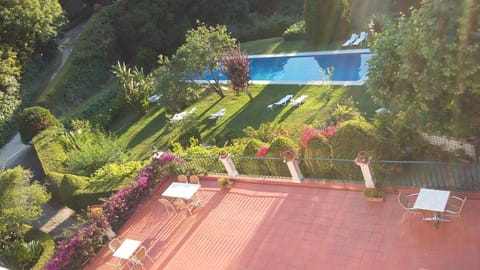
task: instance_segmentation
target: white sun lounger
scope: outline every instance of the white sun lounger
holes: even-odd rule
[[[289,102],[288,101],[294,96],[290,94],[288,95],[287,95],[277,102],[274,103],[274,105],[278,106],[282,105],[283,106],[287,106],[285,105]]]
[[[351,39],[349,39],[342,44],[343,47],[350,46],[354,43],[353,42],[359,38],[358,34],[354,33],[353,32],[350,38]]]
[[[304,103],[304,102],[308,97],[308,95],[301,95],[301,96],[295,99],[292,99],[290,103],[293,106],[299,106]]]
[[[227,109],[223,108],[221,109],[215,113],[210,115],[209,118],[210,119],[217,119],[225,115],[226,111],[226,110]]]
[[[152,103],[155,102],[159,101],[162,96],[163,95],[159,95],[155,94],[155,95],[148,97],[147,100]]]
[[[178,113],[174,115],[173,116],[170,120],[172,122],[179,121],[186,117],[187,116],[193,114],[196,110],[196,109],[194,106],[190,111],[186,111],[179,113]]]
[[[365,32],[361,32],[359,38],[354,41],[352,45],[355,46],[361,45],[367,38],[367,33]]]

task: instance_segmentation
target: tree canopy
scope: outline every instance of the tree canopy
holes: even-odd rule
[[[350,28],[349,0],[304,0],[304,11],[305,29],[309,40],[315,43],[328,43],[332,41],[343,40],[349,34]]]
[[[175,65],[177,70],[183,70],[186,79],[194,74],[198,74],[202,76],[209,74],[213,80],[208,82],[209,84],[220,97],[224,96],[219,83],[220,77],[219,70],[222,59],[235,45],[236,40],[229,33],[224,25],[208,26],[203,23],[198,23],[197,28],[189,30],[186,35],[186,43],[180,46],[171,60]]]
[[[226,75],[229,79],[232,84],[235,91],[244,91],[249,97],[251,101],[253,99],[252,95],[248,88],[248,84],[250,79],[250,70],[249,61],[246,54],[242,53],[239,48],[231,50],[226,57],[223,58],[222,66]]]
[[[478,32],[480,12],[479,2],[465,1],[461,4],[454,0],[444,1],[423,1],[421,8],[412,11],[411,17],[402,17],[397,21],[386,24],[383,33],[378,34],[372,49],[374,54],[369,63],[367,89],[379,104],[386,107],[396,115],[397,123],[401,126],[415,128],[431,132],[439,132],[450,135],[466,137],[476,135],[480,127],[480,112],[477,108],[480,100],[480,57]]]

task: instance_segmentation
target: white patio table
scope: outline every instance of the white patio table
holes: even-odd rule
[[[199,184],[191,184],[185,183],[173,182],[162,194],[162,196],[174,198],[178,198],[186,200],[191,200],[196,193],[200,189],[201,185]]]
[[[425,188],[421,188],[418,195],[413,208],[435,212],[433,217],[426,217],[422,220],[433,221],[434,228],[437,228],[438,223],[442,221],[447,222],[451,220],[444,218],[442,218],[441,215],[445,210],[450,195],[450,191],[438,190]]]

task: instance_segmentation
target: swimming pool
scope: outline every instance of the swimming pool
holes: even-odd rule
[[[357,49],[353,50],[348,50],[326,51],[289,54],[263,55],[249,55],[251,78],[251,83],[256,84],[306,84],[319,85],[323,84],[340,85],[363,85],[367,78],[367,62],[372,55],[369,49]],[[205,78],[197,78],[196,81],[202,83],[212,78],[207,77]],[[333,68],[333,74],[330,79],[327,75],[327,69]],[[221,76],[221,83],[227,83],[227,77]]]

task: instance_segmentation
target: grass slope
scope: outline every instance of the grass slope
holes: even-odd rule
[[[243,136],[242,130],[249,125],[257,129],[262,123],[274,122],[280,123],[291,131],[292,136],[297,136],[301,128],[305,124],[317,126],[324,126],[329,117],[330,109],[341,100],[352,97],[356,103],[361,104],[360,108],[367,117],[373,113],[373,107],[370,99],[365,93],[363,87],[334,87],[332,92],[327,86],[267,85],[256,85],[251,87],[254,98],[250,103],[247,96],[243,94],[226,93],[225,97],[221,100],[216,93],[205,94],[203,98],[189,108],[184,109],[187,111],[194,107],[198,108],[196,112],[200,123],[199,129],[201,133],[202,142],[212,141],[216,135],[230,129],[238,136]],[[149,157],[152,151],[152,147],[156,146],[160,149],[166,149],[175,132],[170,124],[163,108],[159,106],[154,106],[149,113],[131,125],[124,125],[117,133],[121,142],[125,144],[130,151],[130,159],[144,159]],[[303,95],[309,96],[305,103],[299,107],[294,107],[290,105],[277,107],[272,111],[267,110],[267,106],[279,100],[287,94],[292,94],[296,97]],[[223,108],[227,109],[226,115],[216,121],[208,119],[209,115],[214,113]]]

